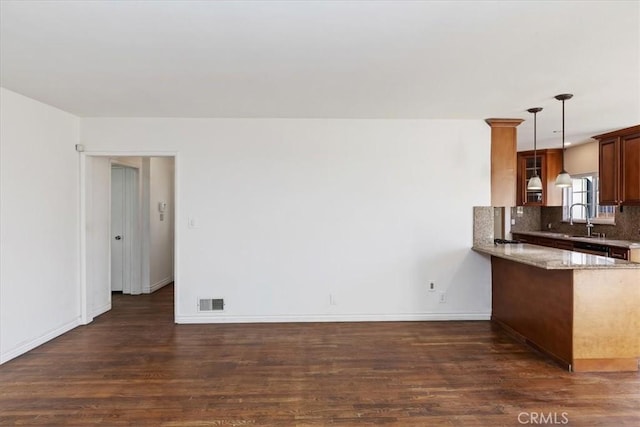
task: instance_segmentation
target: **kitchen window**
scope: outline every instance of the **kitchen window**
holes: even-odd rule
[[[615,224],[615,206],[601,206],[598,204],[599,196],[599,181],[597,173],[588,173],[590,174],[572,175],[573,187],[563,189],[563,221],[570,221],[570,216],[569,209],[572,204],[579,203],[587,206],[575,206],[572,211],[574,222],[586,222],[587,214],[593,223],[598,224]]]

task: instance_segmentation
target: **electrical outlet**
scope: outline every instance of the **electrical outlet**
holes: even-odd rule
[[[428,287],[428,291],[430,292],[434,292],[436,289],[435,282],[431,281],[430,283],[429,281]]]
[[[337,302],[335,296],[332,294],[330,294],[329,297],[329,303],[332,307],[333,306],[337,305]]]
[[[446,303],[446,294],[445,292],[441,292],[439,296],[439,302],[442,303]]]

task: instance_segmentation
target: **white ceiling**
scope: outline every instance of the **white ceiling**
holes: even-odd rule
[[[172,1],[1,1],[0,83],[4,87],[81,116],[357,118],[416,118],[439,119],[532,118],[525,109],[538,106],[545,108],[538,116],[538,142],[541,147],[559,147],[561,122],[561,103],[552,97],[561,93],[573,93],[575,97],[566,103],[566,140],[582,143],[591,135],[640,123],[640,2],[636,1]],[[519,149],[531,148],[533,131],[530,119],[519,127]]]

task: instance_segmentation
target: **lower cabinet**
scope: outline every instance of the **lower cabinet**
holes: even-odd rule
[[[615,247],[610,247],[609,250],[609,257],[614,258],[626,260],[630,260],[630,250],[625,248]]]
[[[634,268],[624,269],[544,269],[492,256],[492,321],[514,337],[529,346],[546,354],[570,371],[579,372],[620,371],[637,371],[640,352],[637,329],[628,325],[640,325],[640,294],[638,290],[640,270]]]
[[[575,242],[570,240],[549,238],[550,237],[534,236],[515,233],[512,233],[513,238],[523,243],[533,244],[542,246],[593,254],[601,254],[613,258],[636,262],[640,262],[640,249],[632,250],[628,248],[611,246],[598,242],[591,245],[598,246],[597,250],[594,248],[583,248],[585,242]]]
[[[567,250],[573,250],[575,249],[574,244],[573,242],[564,240],[558,240],[553,243],[553,244],[555,248]]]

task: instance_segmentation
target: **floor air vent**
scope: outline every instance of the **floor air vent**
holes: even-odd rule
[[[220,311],[224,310],[224,299],[199,299],[199,311]]]

